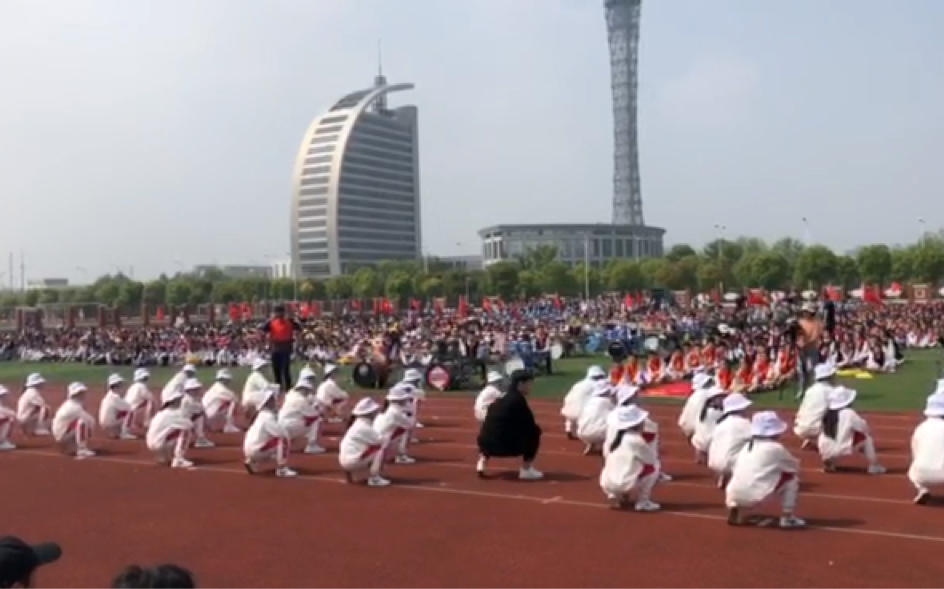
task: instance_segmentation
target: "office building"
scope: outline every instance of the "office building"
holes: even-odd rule
[[[322,277],[353,273],[359,267],[389,260],[420,260],[422,253],[420,207],[420,186],[417,111],[415,106],[388,107],[387,94],[413,89],[413,84],[389,84],[381,73],[376,77],[374,86],[345,95],[311,123],[303,139],[296,161],[291,209],[291,251],[293,272],[299,277]]]
[[[482,256],[485,267],[500,261],[518,259],[528,251],[544,246],[554,247],[557,252],[557,259],[569,265],[573,265],[589,261],[591,265],[598,266],[609,259],[624,258],[637,259],[662,256],[664,229],[645,226],[601,224],[526,224],[522,225],[499,225],[480,230],[479,235],[482,239]]]

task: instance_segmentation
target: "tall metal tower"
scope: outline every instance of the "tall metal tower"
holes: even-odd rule
[[[613,103],[614,145],[614,186],[612,224],[644,225],[640,181],[637,130],[637,72],[640,26],[641,0],[604,0],[610,57],[612,99]]]

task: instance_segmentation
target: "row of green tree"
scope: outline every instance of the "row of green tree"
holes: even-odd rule
[[[682,243],[671,247],[664,257],[638,260],[618,259],[586,268],[582,263],[572,267],[560,261],[554,248],[544,246],[533,249],[518,259],[496,263],[483,270],[465,271],[431,260],[424,264],[391,261],[363,268],[351,275],[319,280],[228,278],[220,272],[210,272],[198,277],[182,274],[139,283],[121,274],[104,276],[85,287],[4,293],[0,306],[11,306],[64,303],[99,303],[131,308],[142,305],[190,305],[267,300],[316,300],[385,297],[397,299],[467,296],[473,304],[486,295],[508,299],[547,293],[566,295],[597,294],[603,292],[630,292],[657,287],[678,290],[706,291],[722,285],[726,289],[757,287],[770,290],[830,286],[853,288],[863,283],[885,285],[893,281],[936,284],[944,280],[944,237],[929,234],[916,243],[903,246],[867,245],[849,253],[838,253],[822,245],[806,245],[791,237],[768,243],[755,237],[713,241],[700,250]]]

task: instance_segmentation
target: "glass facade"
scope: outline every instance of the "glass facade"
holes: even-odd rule
[[[497,261],[517,258],[530,250],[545,246],[556,247],[559,260],[569,265],[574,265],[588,260],[595,265],[616,258],[634,258],[656,257],[663,255],[663,229],[641,226],[592,225],[536,226],[500,226],[481,230],[479,234],[483,241],[482,250],[483,262],[486,266]]]

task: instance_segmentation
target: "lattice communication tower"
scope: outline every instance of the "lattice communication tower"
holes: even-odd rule
[[[614,186],[612,224],[644,225],[640,181],[637,130],[637,72],[640,25],[641,0],[604,0],[610,58],[614,135]]]

